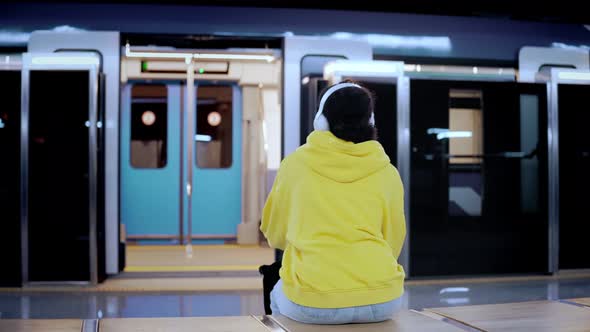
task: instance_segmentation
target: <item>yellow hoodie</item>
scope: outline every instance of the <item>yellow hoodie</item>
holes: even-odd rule
[[[369,141],[357,144],[341,140],[328,131],[314,131],[307,137],[307,143],[283,160],[263,211],[261,229],[272,247],[284,250],[281,272],[284,293],[292,302],[305,306],[319,308],[338,308],[367,305],[386,302],[400,297],[403,293],[404,270],[397,262],[404,240],[406,231],[403,207],[403,188],[398,172],[391,164],[381,145],[376,141]]]

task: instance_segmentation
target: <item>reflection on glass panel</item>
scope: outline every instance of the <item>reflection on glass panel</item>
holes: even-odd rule
[[[360,84],[368,89],[373,93],[375,100],[374,110],[375,116],[375,125],[377,129],[378,139],[389,157],[392,164],[397,166],[397,88],[396,84],[388,83],[380,83],[359,81]]]
[[[20,195],[16,194],[20,191],[20,164],[21,94],[21,71],[0,71],[0,89],[3,95],[0,110],[0,161],[0,200],[2,207],[0,211],[0,219],[3,225],[3,239],[0,245],[0,252],[5,253],[3,257],[4,264],[3,272],[0,276],[0,286],[21,286],[20,270],[21,260],[20,252],[21,248],[20,239]]]
[[[547,268],[547,151],[546,87],[541,85],[500,82],[477,82],[413,80],[411,84],[411,142],[412,146],[410,194],[411,200],[410,222],[411,272],[413,276],[469,274],[519,273],[545,272]]]
[[[138,168],[164,168],[167,162],[167,89],[165,85],[161,84],[140,84],[132,86],[131,99],[131,166]]]
[[[524,157],[520,159],[521,190],[521,195],[520,200],[523,213],[534,213],[539,210],[539,161],[537,147],[537,137],[539,137],[539,101],[537,95],[523,94],[520,97],[520,142],[521,150],[520,154]]]
[[[88,262],[89,252],[88,231],[90,180],[92,176],[89,172],[89,131],[87,123],[89,119],[89,93],[90,75],[88,71],[57,71],[31,70],[29,80],[28,206],[29,281],[78,281],[89,280],[90,274]],[[67,257],[67,259],[56,259],[56,257]]]
[[[229,168],[232,164],[232,114],[233,92],[231,86],[200,86],[197,90],[197,110],[196,125],[197,127],[195,139],[196,143],[196,163],[199,168]]]

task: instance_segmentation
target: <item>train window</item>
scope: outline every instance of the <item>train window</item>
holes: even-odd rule
[[[475,90],[471,91],[467,90],[450,90],[449,125],[449,129],[448,134],[441,132],[439,136],[448,136],[449,142],[449,153],[452,157],[448,160],[452,164],[480,164],[481,159],[477,159],[483,153],[482,124],[481,95],[481,91]]]
[[[196,145],[196,163],[199,168],[228,168],[232,166],[233,120],[233,90],[231,86],[200,86],[197,90],[197,107],[196,126],[197,128],[195,137]]]
[[[138,168],[162,168],[166,166],[167,160],[167,87],[163,84],[137,84],[132,87],[131,96],[131,140],[130,145],[131,156],[130,161],[132,166]]]
[[[482,95],[480,90],[462,90],[450,89],[449,94],[449,119],[448,131],[436,132],[436,139],[442,141],[448,141],[449,156],[448,161],[448,215],[453,216],[480,216],[482,208],[482,174],[483,132],[481,101]]]

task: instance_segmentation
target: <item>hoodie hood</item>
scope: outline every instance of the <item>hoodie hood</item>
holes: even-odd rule
[[[390,160],[379,142],[372,140],[356,144],[342,140],[333,135],[330,131],[313,131],[307,138],[307,143],[297,150],[298,157],[309,167],[314,171],[322,176],[333,180],[337,182],[346,183],[354,182],[364,178],[376,172],[389,165]]]

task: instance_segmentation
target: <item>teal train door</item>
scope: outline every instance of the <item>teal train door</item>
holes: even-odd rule
[[[195,118],[196,131],[194,149],[192,212],[192,237],[196,240],[216,241],[234,239],[237,233],[237,226],[241,222],[242,135],[242,123],[241,94],[238,85],[224,85],[199,83],[196,88],[196,114]]]
[[[125,225],[128,240],[150,243],[184,243],[188,231],[187,202],[184,184],[187,178],[187,133],[186,86],[176,82],[137,82],[126,85],[122,95],[121,132],[120,146],[121,192],[121,221]],[[241,222],[242,130],[241,94],[238,86],[200,84],[196,87],[194,117],[195,132],[193,149],[192,216],[191,221],[193,242],[207,242],[234,239],[237,233],[237,225]]]
[[[121,179],[120,198],[121,207],[120,212],[121,221],[126,227],[127,239],[139,241],[146,240],[162,242],[177,242],[181,231],[181,226],[179,202],[181,198],[180,185],[180,157],[181,139],[179,132],[181,117],[183,86],[178,83],[151,83],[137,82],[125,86],[122,95],[120,149],[121,153],[120,162]]]

